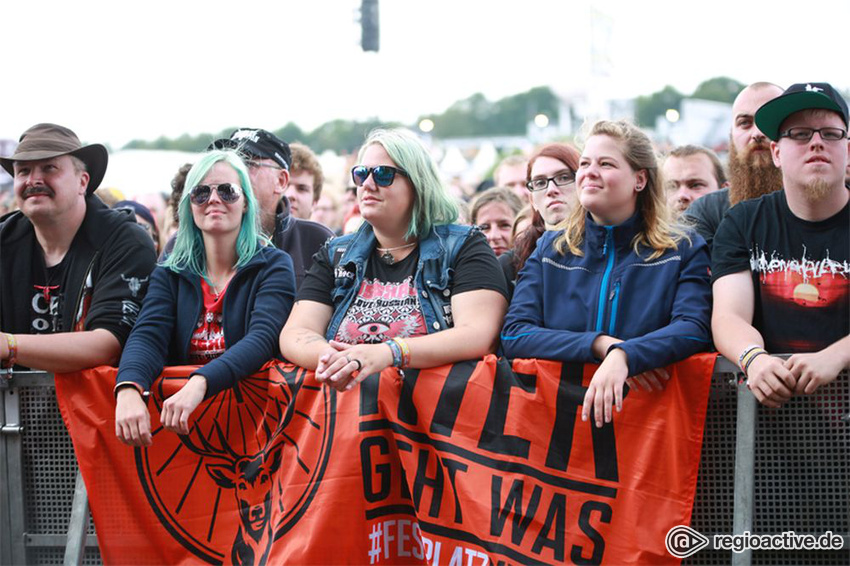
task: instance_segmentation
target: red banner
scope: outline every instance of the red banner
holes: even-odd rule
[[[115,439],[113,384],[116,369],[104,368],[56,376],[57,397],[86,481],[103,560],[106,564],[421,563],[471,566],[492,563],[677,563],[665,550],[664,537],[671,527],[690,522],[714,355],[699,355],[669,368],[671,378],[663,392],[629,391],[612,424],[598,429],[580,420],[581,402],[595,366],[517,359],[512,366],[493,357],[426,370],[389,371],[368,378],[352,393],[339,394],[316,383],[311,372],[289,365],[273,365],[198,406],[190,435],[178,436],[159,427],[161,401],[181,385],[192,368],[169,368],[153,389],[149,405],[154,434],[151,448],[130,448]]]

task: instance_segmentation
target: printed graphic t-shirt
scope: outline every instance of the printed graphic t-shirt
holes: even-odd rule
[[[345,315],[334,339],[338,341],[352,344],[369,343],[382,343],[394,337],[404,338],[428,334],[414,282],[415,272],[419,259],[419,247],[401,261],[388,265],[380,259],[377,250],[373,250],[368,262],[365,275],[357,294]],[[452,294],[481,289],[495,290],[507,297],[507,286],[495,256],[481,233],[475,233],[461,246],[455,263]],[[333,268],[324,248],[314,256],[313,264],[298,293],[298,300],[310,300],[333,306],[332,293],[334,282]]]
[[[712,252],[712,281],[727,275],[747,270],[751,270],[755,292],[754,326],[763,336],[767,351],[778,353],[816,352],[850,334],[850,202],[836,215],[822,221],[810,222],[796,217],[788,206],[784,191],[779,191],[753,200],[740,203],[731,209],[716,234]]]
[[[344,317],[334,340],[351,344],[370,343],[380,343],[395,337],[409,337],[427,334],[426,325],[414,284],[414,275],[419,256],[418,248],[401,261],[389,265],[378,259],[375,251],[368,265],[366,275],[355,298]]]
[[[190,340],[189,359],[191,364],[203,365],[223,354],[225,350],[225,345],[222,321],[223,304],[226,288],[218,296],[214,293],[207,283],[205,279],[201,278],[201,286],[203,298],[203,308],[195,329]]]
[[[32,286],[30,307],[31,319],[30,334],[50,334],[63,331],[61,316],[64,299],[65,276],[70,259],[68,253],[58,265],[47,268],[40,253],[35,253],[32,263],[32,272],[31,276]]]

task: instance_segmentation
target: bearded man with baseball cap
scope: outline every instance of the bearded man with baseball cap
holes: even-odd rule
[[[54,124],[37,124],[23,133],[13,156],[0,158],[0,165],[12,175],[15,199],[19,210],[0,218],[0,358],[4,367],[20,366],[55,372],[73,371],[100,365],[117,363],[121,350],[139,311],[155,261],[155,253],[151,239],[130,214],[109,209],[94,193],[104,176],[108,160],[107,148],[99,144],[83,146],[74,131]]]
[[[850,366],[850,192],[844,185],[844,174],[850,154],[848,142],[848,105],[838,92],[828,83],[804,83],[792,85],[780,96],[763,104],[755,113],[755,124],[770,140],[771,157],[782,173],[783,190],[741,203],[731,209],[717,231],[713,248],[712,267],[714,305],[712,327],[716,347],[726,357],[739,362],[752,392],[765,406],[778,407],[796,394],[809,394],[835,379],[841,370]],[[785,361],[769,353],[794,353]]]
[[[255,128],[241,128],[234,131],[230,137],[214,141],[208,149],[235,149],[242,154],[248,167],[252,187],[259,203],[263,231],[269,236],[276,247],[288,253],[292,257],[296,281],[296,288],[300,287],[306,273],[312,264],[312,258],[327,239],[334,235],[328,228],[316,222],[295,217],[291,214],[289,200],[284,194],[289,183],[292,154],[288,144],[270,132]]]

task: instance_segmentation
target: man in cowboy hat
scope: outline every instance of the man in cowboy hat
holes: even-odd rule
[[[850,193],[843,183],[850,150],[848,143],[848,105],[839,93],[828,83],[801,83],[790,86],[783,94],[764,103],[755,113],[755,125],[770,141],[771,160],[781,169],[783,189],[733,206],[718,228],[712,252],[713,306],[712,330],[717,348],[726,358],[737,359],[756,398],[766,406],[777,408],[796,394],[810,394],[834,380],[842,369],[850,367],[850,204]],[[773,353],[793,353],[787,360],[769,354]]]
[[[123,345],[140,309],[149,276],[155,265],[155,252],[150,238],[129,214],[108,209],[93,193],[103,179],[108,159],[106,148],[99,144],[84,146],[70,129],[52,124],[38,124],[25,131],[13,156],[0,159],[0,165],[12,175],[15,200],[19,210],[0,219],[0,358],[4,367],[22,366],[56,372],[70,371],[117,362]]]

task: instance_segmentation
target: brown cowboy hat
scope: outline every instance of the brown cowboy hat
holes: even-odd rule
[[[106,171],[108,160],[108,153],[104,145],[98,144],[83,146],[75,133],[71,130],[62,126],[46,123],[41,123],[30,128],[22,134],[14,154],[10,157],[0,157],[0,164],[10,175],[14,176],[13,164],[17,161],[32,161],[48,159],[63,155],[73,155],[85,163],[90,178],[87,188],[87,194],[92,194],[100,184]]]

